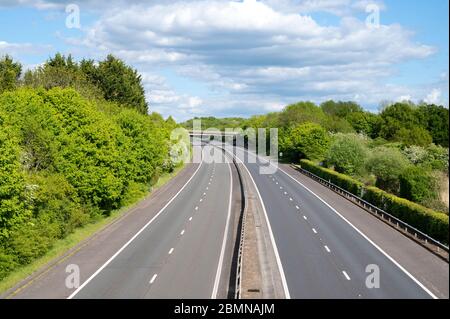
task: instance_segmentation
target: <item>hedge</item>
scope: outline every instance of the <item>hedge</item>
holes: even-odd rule
[[[344,189],[357,196],[362,198],[373,205],[382,209],[406,223],[414,227],[435,239],[443,243],[448,244],[449,240],[449,217],[445,213],[437,212],[408,200],[388,193],[376,187],[371,186],[367,187],[360,182],[353,179],[346,175],[338,173],[330,169],[321,167],[308,160],[301,160],[300,164],[302,168]]]

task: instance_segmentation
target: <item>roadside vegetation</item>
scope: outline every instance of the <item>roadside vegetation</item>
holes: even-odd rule
[[[148,108],[139,74],[120,60],[110,55],[103,61],[84,60],[77,63],[72,58],[58,54],[39,67],[22,75],[22,65],[8,57],[0,59],[0,281],[15,270],[29,264],[52,249],[57,241],[65,238],[79,227],[102,220],[113,212],[134,202],[148,193],[161,176],[174,170],[175,164],[171,162],[169,154],[170,146],[169,134],[177,124],[170,118],[165,120],[157,113],[148,114]]]
[[[334,180],[337,184],[362,197],[361,189],[367,190],[365,196],[369,201],[443,241],[448,243],[448,157],[449,109],[442,106],[423,103],[404,102],[385,104],[377,114],[366,111],[355,102],[343,102],[327,101],[319,105],[309,102],[301,102],[287,106],[280,112],[253,116],[248,119],[221,119],[207,118],[206,124],[220,129],[228,127],[255,128],[279,128],[279,150],[282,155],[282,160],[306,166],[315,173],[325,178]],[[192,124],[192,120],[181,124],[187,127]]]

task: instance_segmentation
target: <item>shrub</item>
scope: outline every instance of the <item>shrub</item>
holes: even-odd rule
[[[418,167],[410,166],[401,173],[400,178],[400,196],[409,200],[413,201],[417,203],[422,203],[425,201],[436,199],[438,191],[437,186],[437,182],[430,172]]]
[[[327,164],[333,165],[336,171],[345,174],[351,175],[360,174],[364,168],[365,163],[368,152],[364,143],[361,138],[353,134],[340,134],[335,137],[327,154],[326,159]]]

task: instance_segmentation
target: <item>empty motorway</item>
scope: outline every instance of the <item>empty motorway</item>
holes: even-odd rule
[[[260,167],[268,165],[265,160],[260,161],[253,153],[237,148],[236,154],[251,175],[258,190],[273,234],[274,246],[279,257],[278,264],[280,271],[284,276],[284,285],[285,293],[292,298],[421,298],[438,298],[435,294],[386,252],[331,206],[280,167],[271,174],[261,174]],[[440,297],[448,295],[448,263],[438,260],[440,275],[443,281]],[[379,272],[379,287],[369,288],[366,284],[369,274],[373,272],[374,266]],[[431,270],[433,259],[438,259],[431,254],[420,252],[428,256]],[[400,243],[392,242],[388,246],[400,245]],[[374,219],[375,226],[381,222]],[[396,232],[389,228],[386,232]],[[369,217],[364,212],[362,217]]]

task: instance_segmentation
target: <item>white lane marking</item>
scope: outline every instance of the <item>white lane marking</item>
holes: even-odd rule
[[[189,219],[189,221],[192,221],[192,215]]]
[[[327,252],[330,253],[331,252],[328,246],[326,244],[324,247]]]
[[[204,197],[206,194],[206,192],[204,192],[203,195]]]
[[[221,251],[218,264],[213,290],[211,298],[216,299],[217,298],[217,294],[220,281],[221,272],[222,270],[224,257],[226,244],[228,235],[228,231],[230,218],[232,205],[233,182],[231,167],[231,165],[232,164],[228,163],[230,178],[230,184],[229,203],[228,212],[224,234]]]
[[[300,209],[298,205],[295,206],[298,211]]]
[[[278,185],[278,182],[276,182],[276,185]]]
[[[312,228],[312,230],[316,235],[317,233],[317,232],[315,228]]]
[[[210,187],[206,187],[206,190],[210,189],[208,188]]]
[[[288,199],[291,201],[293,201],[293,199],[291,198]]]
[[[307,217],[305,216],[302,217],[306,220],[307,220]]]
[[[198,210],[198,206],[197,207],[196,205],[195,210]]]
[[[290,295],[289,290],[284,272],[284,270],[280,259],[278,250],[274,237],[268,217],[264,202],[261,196],[258,188],[250,172],[244,163],[237,157],[236,157],[245,169],[250,177],[255,188],[259,199],[261,203],[263,210],[266,222],[268,226],[269,234],[274,250],[278,268],[279,270],[286,299],[291,299]],[[227,149],[226,152],[230,153]]]
[[[200,202],[204,201],[202,200],[204,199],[200,198]]]
[[[426,287],[417,279],[402,266],[392,257],[388,254],[380,247],[374,242],[366,235],[355,226],[341,214],[329,204],[324,200],[303,184],[288,173],[279,167],[278,169],[300,185],[312,194],[327,206],[348,224],[373,246],[379,251],[412,280],[421,288],[427,293],[434,299],[438,299],[438,297],[436,296]]]
[[[168,253],[169,255],[173,253],[172,252],[174,251],[174,248],[171,248]]]
[[[342,271],[342,272],[347,280],[351,280],[351,279],[347,273],[346,271]]]
[[[184,228],[180,233],[180,235],[183,235],[185,232]]]
[[[66,299],[71,299],[105,268],[112,261],[137,237],[159,216],[164,212],[164,211],[177,197],[185,188],[194,177],[203,165],[203,160],[202,160],[200,164],[194,173],[178,192],[166,203],[164,207],[162,207],[158,213],[148,222],[128,241],[111,257],[80,286]],[[201,153],[202,159],[203,159],[203,148]]]
[[[285,190],[284,195],[287,195],[287,192]]]
[[[280,189],[283,189],[282,185],[281,187],[280,185]]]
[[[152,285],[155,280],[157,276],[157,274],[154,274],[150,281],[149,280],[150,285],[151,283]]]

